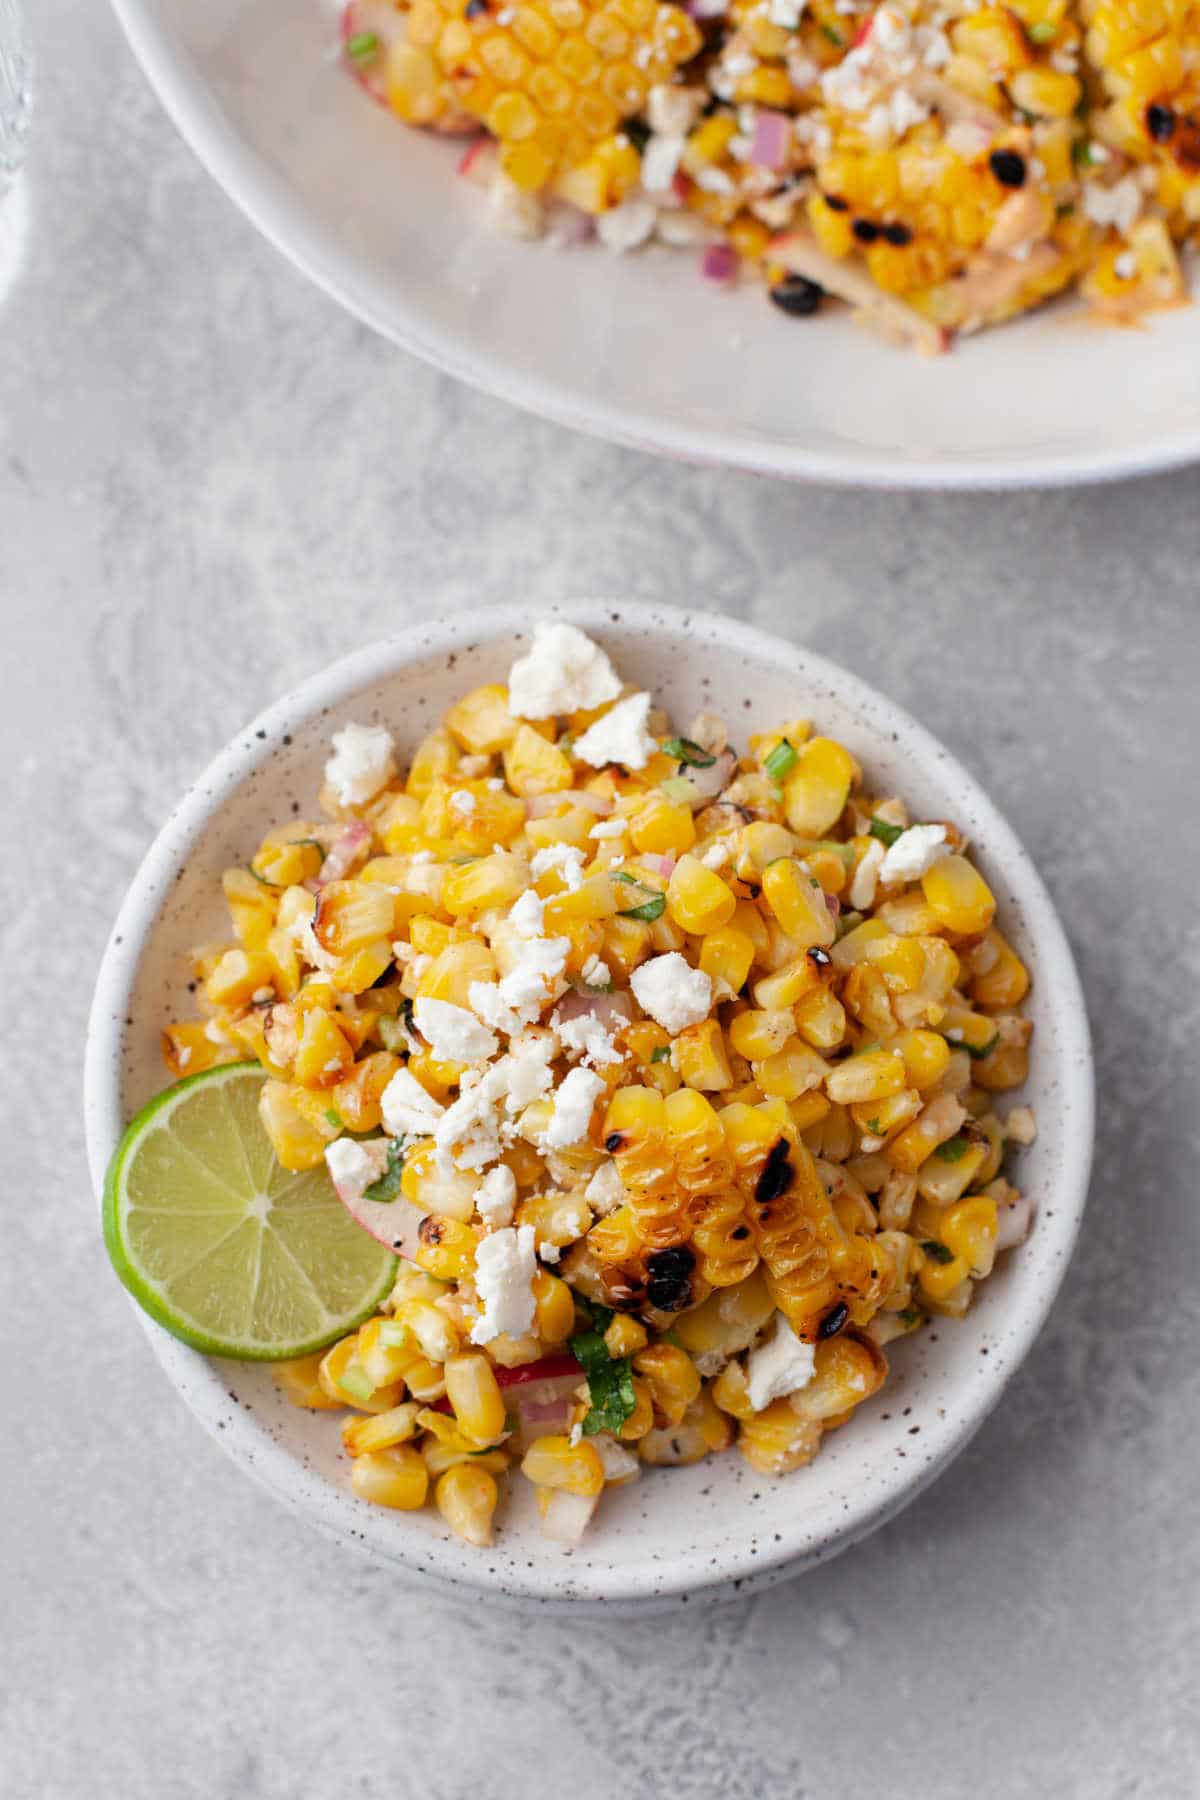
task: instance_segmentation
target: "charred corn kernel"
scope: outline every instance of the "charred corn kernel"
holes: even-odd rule
[[[968,1266],[968,1271],[973,1279],[985,1278],[991,1271],[995,1261],[998,1220],[996,1202],[989,1197],[976,1196],[952,1204],[941,1216],[938,1232],[938,1239]]]
[[[973,1075],[978,1086],[990,1092],[1000,1092],[1023,1085],[1028,1075],[1028,1049],[1026,1043],[1007,1043],[1002,1041],[990,1054],[974,1064]]]
[[[612,1358],[627,1357],[644,1348],[648,1341],[648,1334],[644,1325],[630,1314],[614,1314],[604,1334],[605,1346]]]
[[[585,1439],[572,1446],[567,1436],[550,1435],[536,1440],[526,1453],[520,1466],[523,1474],[538,1486],[562,1490],[584,1497],[599,1494],[604,1484],[604,1470],[600,1457],[594,1446]]]
[[[512,792],[523,798],[554,793],[571,787],[573,776],[571,761],[558,748],[536,732],[529,724],[522,722],[503,754],[505,776]]]
[[[748,1463],[758,1472],[765,1475],[781,1475],[805,1465],[813,1459],[820,1445],[821,1428],[818,1423],[798,1415],[787,1397],[773,1402],[760,1412],[743,1416],[737,1440],[737,1448]]]
[[[939,1026],[941,1033],[953,1043],[963,1045],[974,1057],[980,1057],[996,1044],[998,1035],[995,1019],[955,1003],[948,1003],[945,1007]]]
[[[683,156],[683,166],[691,173],[720,160],[737,130],[736,120],[726,114],[714,113],[700,123],[688,138]]]
[[[831,1110],[831,1104],[825,1095],[815,1088],[787,1103],[794,1129],[802,1133],[819,1124],[828,1116]]]
[[[918,1117],[888,1146],[888,1160],[894,1167],[908,1174],[915,1174],[940,1144],[948,1141],[956,1135],[965,1118],[964,1108],[953,1095],[941,1094],[931,1100]]]
[[[832,945],[836,936],[835,923],[819,882],[805,871],[800,863],[790,858],[782,858],[768,865],[762,876],[762,891],[764,899],[781,926],[803,948]]]
[[[1000,7],[987,6],[956,22],[950,29],[950,39],[956,51],[976,58],[998,76],[1004,76],[1027,67],[1032,60],[1028,39],[1012,12]]]
[[[849,931],[832,946],[829,955],[835,968],[844,973],[865,959],[870,945],[888,934],[888,928],[879,918],[869,918]]]
[[[319,1352],[310,1356],[275,1363],[271,1366],[272,1378],[293,1406],[315,1410],[338,1410],[346,1403],[329,1393],[320,1383],[319,1372],[324,1354]]]
[[[755,1078],[764,1095],[771,1098],[781,1098],[790,1102],[819,1087],[829,1073],[829,1065],[807,1045],[794,1041],[783,1049],[760,1061],[754,1061]]]
[[[272,987],[273,970],[269,957],[261,951],[247,951],[239,948],[224,951],[205,981],[204,988],[206,997],[214,1006],[231,1010],[247,1005],[258,990]]]
[[[375,830],[387,853],[392,856],[405,853],[416,846],[421,809],[419,800],[413,795],[390,795],[375,822]]]
[[[793,1008],[804,995],[822,984],[829,970],[828,954],[819,947],[815,947],[770,975],[761,977],[753,983],[751,991],[758,1006],[767,1013]]]
[[[1079,102],[1082,90],[1079,81],[1074,75],[1044,67],[1022,69],[1010,79],[1008,85],[1010,95],[1017,106],[1036,117],[1055,118],[1068,118]]]
[[[616,916],[602,920],[601,956],[614,973],[628,980],[634,969],[650,955],[650,928],[644,921]]]
[[[446,910],[454,916],[476,916],[486,911],[505,909],[511,906],[528,884],[523,866],[511,855],[501,852],[447,869],[442,890],[442,902]]]
[[[203,1021],[185,1021],[171,1025],[161,1035],[161,1045],[164,1059],[172,1073],[179,1077],[199,1073],[223,1061],[231,1060],[235,1053],[232,1046],[223,1046],[213,1042]]]
[[[735,1017],[729,1026],[729,1038],[734,1050],[752,1062],[764,1060],[782,1050],[794,1034],[794,1021],[792,1012],[784,1006],[776,1009],[748,1010]]]
[[[825,894],[840,897],[846,886],[849,872],[846,858],[841,853],[841,846],[817,849],[806,852],[805,859],[811,873]]]
[[[630,835],[636,849],[643,853],[680,855],[691,849],[696,837],[693,815],[689,804],[670,801],[661,790],[652,790],[631,818]]]
[[[1000,932],[993,929],[988,932],[985,942],[996,952],[986,970],[976,975],[970,985],[970,996],[976,1005],[989,1008],[1010,1008],[1018,1005],[1028,992],[1029,976],[1026,967]]]
[[[726,1052],[722,1030],[718,1019],[708,1019],[686,1028],[675,1041],[675,1063],[682,1081],[687,1087],[704,1091],[721,1091],[731,1086],[733,1078]]]
[[[633,1382],[635,1401],[634,1409],[616,1434],[620,1439],[627,1442],[639,1441],[653,1427],[654,1411],[650,1390],[646,1382],[635,1376]]]
[[[509,711],[507,690],[502,684],[488,684],[472,690],[452,706],[446,716],[445,724],[464,750],[472,754],[492,755],[501,752],[513,740],[517,730],[517,722]]]
[[[494,1476],[476,1463],[462,1462],[450,1467],[438,1478],[435,1489],[435,1502],[439,1511],[456,1535],[475,1546],[484,1547],[492,1543],[492,1520],[498,1503],[499,1491]]]
[[[866,946],[866,960],[883,975],[890,988],[900,992],[911,992],[919,986],[925,973],[926,961],[921,942],[914,938],[890,934],[872,939]]]
[[[899,936],[927,936],[936,932],[940,927],[940,920],[928,904],[919,888],[912,888],[895,898],[885,901],[876,907],[874,920],[887,931]]]
[[[405,786],[406,792],[423,799],[436,780],[449,777],[460,760],[460,752],[451,734],[440,725],[419,744],[413,756]]]
[[[717,984],[723,984],[718,990],[718,996],[731,997],[739,993],[748,978],[754,958],[755,947],[752,939],[732,923],[705,934],[700,946],[699,967]]]
[[[662,1027],[650,1021],[639,1021],[623,1030],[622,1039],[630,1054],[638,1064],[639,1079],[666,1094],[681,1086],[681,1078],[670,1059],[671,1038]]]
[[[419,1510],[425,1503],[428,1487],[428,1472],[419,1452],[406,1443],[356,1456],[351,1464],[351,1481],[356,1496],[375,1504],[399,1510]]]
[[[782,825],[765,820],[756,820],[743,827],[739,835],[735,866],[737,875],[744,880],[757,882],[770,864],[794,854],[798,848],[798,838]]]
[[[995,898],[983,878],[963,856],[952,854],[935,863],[920,879],[925,898],[943,927],[957,935],[970,936],[984,931],[991,925],[996,907]]]
[[[948,1261],[941,1257],[935,1257],[927,1252],[918,1275],[918,1285],[923,1296],[934,1302],[945,1302],[969,1277],[969,1267],[964,1257],[952,1256]]]
[[[342,1081],[352,1067],[354,1059],[353,1049],[332,1015],[320,1007],[303,1014],[293,1071],[296,1080],[306,1087],[329,1088]]]
[[[668,1424],[678,1424],[699,1393],[701,1384],[699,1373],[687,1352],[671,1344],[660,1342],[648,1346],[633,1356],[634,1371],[647,1384],[655,1410]]]
[[[537,1333],[543,1344],[554,1345],[564,1343],[575,1328],[574,1298],[567,1284],[547,1270],[540,1269],[533,1278],[532,1287],[535,1303],[535,1321]]]
[[[410,1441],[415,1434],[417,1417],[420,1408],[415,1401],[409,1401],[375,1415],[359,1416],[346,1420],[342,1426],[343,1445],[350,1456],[355,1457]]]
[[[327,882],[321,890],[313,923],[313,933],[321,947],[332,955],[343,958],[382,938],[390,937],[394,929],[394,909],[391,894],[379,884],[353,880]]]
[[[904,1060],[888,1051],[869,1051],[852,1057],[837,1066],[827,1078],[825,1084],[828,1097],[839,1104],[879,1100],[902,1090],[907,1082]]]
[[[901,1051],[908,1082],[920,1092],[935,1086],[945,1074],[950,1062],[950,1047],[943,1036],[929,1030],[910,1030],[899,1035],[893,1047]]]
[[[883,1140],[891,1138],[909,1124],[921,1110],[921,1097],[915,1089],[906,1088],[888,1097],[853,1104],[850,1108],[851,1118],[865,1136]]]
[[[640,893],[640,887],[624,882],[616,882],[604,872],[589,877],[576,889],[556,894],[544,904],[544,929],[547,936],[566,931],[572,924],[599,923],[617,914],[620,908],[645,902],[646,896]]]
[[[971,1139],[958,1134],[933,1153],[917,1172],[918,1193],[934,1205],[945,1207],[965,1194],[979,1173],[988,1155],[987,1140],[980,1141],[978,1133]]]
[[[683,931],[699,935],[708,933],[727,923],[733,915],[737,899],[726,882],[714,871],[708,869],[693,855],[689,853],[680,857],[670,877],[666,892],[668,914]]]
[[[788,826],[802,837],[819,838],[826,836],[839,819],[845,807],[851,785],[859,771],[849,751],[832,739],[817,737],[802,745],[797,763],[784,783],[784,808]]]
[[[808,1044],[818,1051],[832,1051],[842,1043],[846,1033],[846,1016],[844,1008],[829,988],[822,987],[813,989],[801,997],[794,1009],[796,1029]]]
[[[469,1003],[470,986],[475,982],[495,981],[498,973],[496,958],[488,946],[476,939],[468,942],[452,943],[436,955],[431,963],[421,974],[417,984],[418,997],[444,1000],[466,1008]],[[475,903],[484,897],[477,890],[469,910],[475,910]],[[489,862],[509,861],[505,858],[489,858],[482,861]],[[481,882],[493,880],[491,875],[479,878]],[[505,900],[500,900],[499,905],[510,904]],[[481,865],[470,865],[468,871]]]
[[[409,1332],[421,1351],[431,1362],[446,1363],[458,1353],[460,1342],[459,1334],[445,1313],[437,1306],[425,1300],[414,1298],[403,1301],[396,1309],[394,1317],[397,1324]]]
[[[480,1353],[468,1352],[451,1356],[445,1365],[446,1393],[457,1420],[463,1431],[481,1447],[491,1446],[503,1435],[505,1428],[505,1405],[496,1377],[486,1357]]]
[[[282,1082],[268,1080],[263,1086],[259,1101],[259,1114],[277,1159],[284,1168],[293,1172],[301,1172],[315,1167],[323,1163],[325,1146],[336,1133],[332,1126],[323,1131],[304,1116],[297,1107],[291,1090]]]
[[[714,1402],[723,1411],[740,1420],[753,1418],[754,1410],[750,1401],[745,1367],[737,1361],[729,1361],[713,1383],[711,1391]],[[773,1300],[770,1311],[774,1310]]]
[[[422,1222],[419,1231],[419,1243],[415,1258],[419,1267],[441,1280],[457,1280],[474,1270],[476,1235],[466,1224],[430,1213]]]
[[[264,950],[275,921],[278,898],[264,876],[258,877],[245,869],[229,869],[222,875],[222,887],[230,912],[234,933],[243,950]]]
[[[842,1336],[817,1343],[814,1355],[814,1374],[807,1386],[791,1398],[796,1411],[809,1420],[828,1421],[840,1417],[872,1396],[882,1385],[887,1373],[887,1363],[877,1346],[857,1338]]]
[[[351,1406],[370,1413],[383,1413],[403,1399],[403,1385],[397,1382],[378,1387],[373,1384],[359,1358],[357,1336],[352,1335],[340,1340],[325,1352],[318,1365],[318,1383],[329,1399],[341,1407]]]

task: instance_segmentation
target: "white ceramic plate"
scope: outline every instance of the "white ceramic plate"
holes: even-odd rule
[[[209,1361],[138,1314],[171,1381],[229,1454],[281,1498],[335,1533],[356,1538],[404,1569],[523,1601],[640,1608],[761,1586],[821,1561],[868,1532],[910,1500],[968,1442],[1030,1347],[1061,1282],[1084,1204],[1092,1142],[1092,1070],[1085,1007],[1066,940],[1037,873],[995,808],[941,746],[895,706],[818,656],[715,615],[598,602],[562,610],[603,642],[625,677],[653,690],[682,725],[704,706],[722,711],[736,738],[787,717],[810,714],[854,752],[879,790],[905,794],[918,816],[951,817],[969,834],[1000,904],[1000,920],[1033,971],[1034,1058],[1027,1096],[1039,1116],[1039,1139],[1022,1155],[1017,1181],[1034,1196],[1039,1214],[1031,1238],[986,1282],[964,1323],[941,1322],[889,1351],[894,1377],[845,1429],[830,1435],[812,1467],[778,1482],[756,1475],[735,1452],[684,1470],[655,1472],[606,1497],[582,1549],[567,1555],[537,1535],[528,1484],[513,1478],[495,1547],[476,1552],[449,1535],[436,1514],[404,1515],[369,1507],[352,1496],[335,1419],[296,1411],[279,1397],[267,1367]],[[270,823],[314,802],[331,731],[348,720],[386,720],[406,753],[455,698],[483,680],[504,680],[529,624],[520,608],[505,608],[413,632],[365,649],[315,677],[241,733],[214,762],[170,818],[136,877],[104,957],[92,1013],[85,1071],[89,1158],[96,1189],[128,1118],[165,1083],[158,1042],[163,1023],[190,1012],[188,950],[228,931],[218,880],[224,866],[245,861]]]
[[[219,182],[278,247],[353,312],[413,353],[495,395],[568,425],[649,450],[788,476],[900,487],[968,487],[1064,483],[1149,471],[1200,457],[1200,311],[1189,309],[1154,320],[1144,331],[1098,330],[1069,305],[971,341],[933,363],[874,342],[833,307],[810,321],[784,318],[753,289],[727,294],[699,278],[694,256],[661,250],[620,259],[594,248],[562,253],[497,237],[484,224],[481,192],[453,174],[460,148],[406,128],[369,101],[341,67],[336,54],[337,12],[331,0],[113,0],[134,48],[175,122]]]

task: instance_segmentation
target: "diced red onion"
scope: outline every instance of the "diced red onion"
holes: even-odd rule
[[[825,902],[830,913],[835,918],[839,916],[841,909],[840,898],[827,892],[824,895]]]
[[[707,279],[717,283],[725,284],[731,282],[736,276],[738,259],[735,251],[728,244],[717,244],[709,247],[704,251],[701,261],[701,273]]]
[[[609,1029],[631,1022],[633,1015],[633,1003],[629,992],[623,991],[586,993],[573,991],[566,994],[559,1004],[555,1016],[566,1021],[587,1016],[594,1017]]]
[[[669,881],[674,871],[677,859],[674,854],[664,854],[648,853],[643,856],[643,860],[648,867],[658,873],[663,878]]]
[[[493,140],[485,134],[480,133],[467,147],[457,165],[457,174],[481,185],[488,185],[497,157]]]
[[[522,1396],[517,1403],[523,1420],[529,1423],[545,1424],[552,1429],[556,1427],[566,1427],[570,1410],[570,1397],[563,1397],[546,1400],[527,1399]]]
[[[580,1543],[597,1505],[599,1495],[581,1496],[561,1490],[553,1490],[540,1520],[541,1535],[573,1548]]]
[[[1028,1234],[1032,1218],[1033,1205],[1031,1197],[1026,1195],[1011,1206],[999,1209],[999,1214],[996,1247],[998,1252],[1008,1250],[1021,1244]]]
[[[755,166],[778,171],[786,165],[792,139],[792,122],[789,116],[767,109],[760,109],[756,112],[749,159]]]
[[[354,820],[345,826],[333,841],[319,872],[317,879],[320,886],[343,878],[358,860],[364,848],[368,846],[372,835],[370,826],[359,820]]]
[[[696,20],[706,20],[724,17],[728,10],[728,0],[686,0],[685,10]]]

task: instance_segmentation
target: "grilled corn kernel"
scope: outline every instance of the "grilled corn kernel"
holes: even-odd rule
[[[415,1434],[417,1417],[420,1407],[415,1401],[408,1401],[379,1414],[353,1417],[342,1424],[343,1445],[349,1455],[355,1457],[410,1441]]]
[[[323,1352],[308,1356],[272,1364],[272,1375],[277,1385],[293,1406],[315,1410],[338,1410],[346,1403],[329,1393],[320,1383],[319,1373]]]
[[[357,1496],[374,1504],[400,1510],[419,1510],[425,1503],[428,1487],[428,1472],[419,1452],[406,1443],[370,1452],[355,1457],[351,1466],[351,1483]]]
[[[680,1076],[687,1087],[707,1091],[721,1091],[731,1086],[733,1079],[726,1052],[720,1022],[715,1019],[708,1019],[686,1028],[675,1041],[675,1061]]]
[[[584,1497],[599,1494],[604,1484],[603,1466],[598,1451],[585,1439],[572,1446],[567,1436],[549,1435],[536,1440],[526,1453],[521,1464],[522,1473],[537,1485],[566,1491]]]
[[[648,1341],[648,1333],[640,1321],[627,1314],[615,1314],[604,1334],[604,1341],[610,1357],[618,1358],[629,1356],[645,1347]]]
[[[492,1521],[498,1503],[499,1491],[493,1475],[474,1462],[460,1462],[449,1468],[439,1476],[435,1489],[435,1502],[439,1511],[456,1535],[475,1546],[484,1547],[492,1543]]]
[[[991,925],[996,909],[995,898],[983,878],[963,856],[954,854],[937,861],[920,879],[925,898],[943,927],[957,935],[970,936],[984,931]]]
[[[680,857],[669,879],[667,890],[667,910],[672,920],[684,931],[699,935],[710,933],[730,920],[736,908],[736,898],[726,882],[714,871],[708,869],[693,855],[689,853]]]
[[[907,1080],[904,1060],[888,1051],[871,1051],[854,1056],[837,1066],[826,1079],[826,1091],[830,1099],[842,1105],[882,1099],[903,1089]]]
[[[422,1269],[442,1280],[456,1280],[473,1271],[476,1240],[475,1234],[466,1224],[430,1213],[421,1223],[415,1260]]]
[[[740,992],[748,977],[754,960],[755,946],[749,935],[733,924],[726,924],[706,934],[700,944],[699,966],[718,986],[718,997],[731,997]]]
[[[455,1415],[463,1431],[481,1447],[488,1447],[502,1436],[505,1428],[505,1405],[496,1377],[486,1357],[479,1353],[468,1352],[451,1356],[445,1366],[446,1393]]]
[[[633,1369],[647,1383],[656,1412],[669,1424],[678,1424],[700,1390],[700,1377],[689,1355],[685,1351],[665,1342],[659,1342],[648,1346],[633,1356]]]
[[[824,891],[814,877],[810,877],[798,862],[790,858],[782,858],[768,865],[762,876],[763,898],[782,927],[803,948],[832,945],[836,936],[835,922],[825,899]]]
[[[692,847],[696,836],[693,815],[689,804],[670,801],[660,790],[652,790],[634,814],[630,826],[630,835],[635,848],[642,853],[681,855]]]
[[[788,826],[801,837],[818,838],[826,836],[839,819],[845,807],[851,785],[859,771],[849,751],[832,739],[817,737],[802,745],[797,763],[784,783],[784,808]]]

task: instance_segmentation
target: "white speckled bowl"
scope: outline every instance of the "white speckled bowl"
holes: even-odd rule
[[[1096,330],[1078,306],[1056,307],[968,341],[934,362],[890,349],[853,325],[846,309],[829,308],[808,322],[784,318],[751,283],[731,294],[699,278],[696,255],[658,250],[621,258],[591,249],[558,253],[489,231],[483,194],[454,173],[462,145],[405,128],[362,94],[337,60],[338,0],[113,0],[131,43],[176,124],[213,175],[274,245],[352,312],[411,352],[498,397],[570,426],[649,450],[786,476],[896,487],[991,487],[1095,480],[1171,466],[1200,456],[1200,310],[1190,307],[1154,318],[1140,331]]]
[[[1067,940],[1040,880],[1013,833],[974,781],[927,732],[879,694],[814,654],[716,615],[596,601],[560,609],[603,642],[626,677],[654,690],[682,724],[704,705],[724,711],[735,735],[804,713],[850,746],[880,790],[904,793],[918,816],[954,817],[969,834],[1000,903],[1000,921],[1034,971],[1035,1052],[1027,1095],[1039,1118],[1038,1142],[1023,1153],[1018,1179],[1037,1199],[1033,1236],[985,1285],[965,1322],[941,1322],[891,1351],[892,1379],[846,1428],[830,1436],[812,1467],[777,1482],[758,1476],[734,1453],[685,1470],[656,1472],[607,1497],[582,1548],[569,1555],[537,1536],[527,1484],[513,1480],[494,1548],[474,1552],[449,1535],[434,1512],[408,1516],[366,1506],[351,1495],[336,1424],[329,1415],[297,1412],[277,1396],[268,1367],[208,1361],[138,1314],[161,1364],[195,1413],[241,1467],[320,1526],[364,1544],[404,1572],[530,1604],[645,1608],[761,1587],[814,1565],[856,1541],[910,1501],[969,1441],[1027,1352],[1056,1296],[1085,1205],[1093,1132],[1093,1078],[1086,1012]],[[529,628],[527,610],[510,606],[444,622],[368,647],[320,673],[262,715],[222,752],[170,817],[136,876],[103,959],[91,1016],[86,1066],[86,1118],[90,1163],[97,1192],[126,1121],[164,1082],[158,1038],[163,1022],[189,1010],[187,950],[226,929],[217,876],[227,864],[244,861],[269,822],[313,803],[331,730],[348,720],[385,720],[406,752],[460,693],[481,681],[503,679]]]

